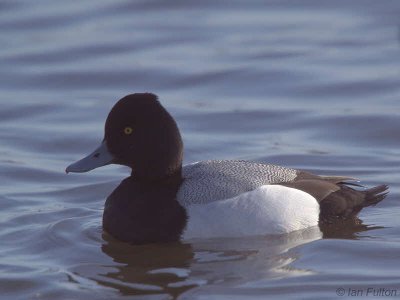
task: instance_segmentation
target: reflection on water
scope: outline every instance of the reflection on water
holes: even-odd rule
[[[321,230],[317,227],[284,235],[222,239],[194,240],[177,243],[154,244],[135,246],[120,242],[103,232],[103,243],[101,247],[102,252],[111,258],[113,263],[97,267],[81,265],[71,270],[76,276],[83,277],[96,282],[101,286],[115,290],[121,295],[157,295],[161,296],[169,295],[175,298],[183,294],[190,299],[190,295],[202,292],[202,287],[207,285],[220,286],[237,285],[248,288],[266,280],[270,281],[288,277],[310,275],[316,273],[308,269],[297,268],[291,264],[303,255],[298,250],[299,246],[324,238],[351,239],[357,239],[357,233],[373,229],[363,225],[359,220],[352,223],[348,222],[339,226],[326,226]],[[93,270],[102,271],[97,273]]]
[[[195,283],[184,285],[175,285],[186,279],[190,272],[190,267],[194,254],[191,244],[174,243],[159,245],[152,245],[132,246],[117,241],[106,234],[102,234],[105,241],[101,248],[103,252],[111,257],[116,264],[111,270],[97,279],[95,279],[99,284],[117,289],[122,295],[140,295],[164,293],[171,295],[175,297],[196,285]]]
[[[320,224],[320,228],[323,233],[323,238],[328,238],[349,239],[358,239],[359,233],[366,232],[372,230],[378,229],[382,229],[385,227],[381,226],[366,225],[358,218],[353,219],[345,220],[337,220],[337,222],[325,224]]]
[[[102,272],[97,274],[93,274],[93,266],[88,267],[80,266],[70,271],[76,275],[95,281],[102,286],[114,289],[123,295],[142,295],[167,294],[176,297],[194,288],[208,284],[227,285],[247,282],[264,278],[281,278],[310,274],[309,270],[291,269],[288,265],[299,257],[295,247],[321,238],[322,234],[317,226],[309,229],[279,236],[251,237],[240,239],[222,239],[196,240],[180,243],[155,244],[135,246],[120,242],[103,232],[103,243],[100,249],[113,260],[113,264],[99,268]]]

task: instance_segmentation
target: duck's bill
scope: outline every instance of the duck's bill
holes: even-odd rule
[[[87,172],[96,168],[104,166],[113,163],[114,158],[108,149],[105,141],[103,141],[101,145],[90,154],[84,158],[70,165],[66,169],[66,173],[72,172],[79,173]]]

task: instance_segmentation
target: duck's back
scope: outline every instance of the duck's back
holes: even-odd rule
[[[210,161],[204,161],[184,166],[182,171],[184,180],[177,194],[177,199],[184,207],[193,204],[206,204],[215,201],[235,197],[243,193],[254,190],[263,185],[274,184],[292,181],[297,177],[297,171],[295,170],[279,166],[239,160],[214,160]]]

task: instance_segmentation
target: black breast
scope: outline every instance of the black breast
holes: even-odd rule
[[[167,179],[154,182],[148,182],[138,181],[131,177],[125,178],[106,200],[103,218],[103,229],[116,238],[123,241],[137,244],[141,244],[155,242],[161,242],[178,241],[186,225],[187,219],[186,211],[176,200],[176,195],[182,180],[180,177],[171,177]]]

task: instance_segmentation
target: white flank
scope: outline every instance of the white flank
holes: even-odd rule
[[[252,191],[244,193],[233,198],[217,201],[206,204],[194,204],[186,207],[188,215],[188,224],[182,236],[183,239],[221,237],[235,237],[256,235],[281,234],[318,225],[319,215],[319,205],[313,196],[299,190],[278,185],[264,185]]]

